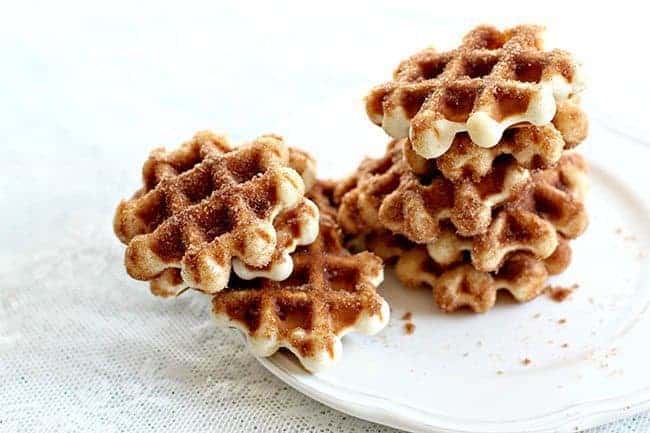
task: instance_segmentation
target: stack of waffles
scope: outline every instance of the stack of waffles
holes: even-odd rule
[[[269,134],[234,149],[224,137],[203,131],[174,151],[154,150],[143,166],[143,186],[131,198],[120,203],[114,216],[114,232],[126,246],[125,263],[127,271],[133,278],[149,282],[152,294],[174,298],[190,288],[212,295],[213,314],[219,324],[239,328],[248,337],[249,345],[256,355],[269,356],[283,346],[294,353],[309,371],[318,371],[330,366],[341,356],[341,336],[352,331],[373,335],[385,326],[389,317],[389,306],[375,291],[383,279],[383,262],[375,255],[366,251],[352,256],[344,247],[332,203],[333,185],[316,181],[315,163],[306,153],[288,147],[280,137]]]
[[[408,286],[431,286],[435,301],[444,312],[466,307],[478,313],[493,307],[498,289],[508,290],[517,301],[528,301],[543,292],[548,276],[562,272],[572,259],[569,241],[584,233],[588,220],[584,205],[587,166],[583,158],[572,150],[587,136],[587,118],[578,103],[582,85],[577,65],[568,53],[558,50],[544,51],[540,27],[522,26],[502,31],[483,25],[466,34],[459,48],[442,53],[429,48],[401,62],[390,81],[373,89],[365,100],[369,120],[382,127],[392,138],[383,157],[364,160],[353,175],[336,186],[334,193],[339,223],[355,248],[367,249],[395,264],[397,276]]]
[[[341,355],[341,337],[348,332],[377,333],[389,322],[389,306],[375,290],[383,279],[383,262],[395,263],[396,273],[406,286],[431,286],[436,302],[444,312],[466,307],[481,313],[493,307],[498,289],[505,289],[521,302],[540,295],[549,276],[564,271],[571,259],[570,241],[584,232],[588,222],[584,204],[587,165],[573,150],[587,134],[587,120],[579,104],[581,82],[575,62],[563,50],[544,51],[539,27],[523,26],[503,31],[484,26],[472,30],[457,49],[443,53],[428,48],[399,64],[392,81],[374,88],[366,99],[369,118],[392,137],[382,158],[364,160],[353,175],[339,183],[316,180],[315,162],[304,152],[288,147],[280,136],[266,135],[235,148],[222,136],[202,131],[173,151],[155,149],[143,166],[143,186],[130,198],[117,205],[113,230],[126,247],[125,266],[131,277],[148,282],[153,295],[175,298],[190,288],[210,295],[216,323],[243,331],[254,354],[267,357],[283,347],[294,353],[306,369],[315,372],[333,365]],[[361,252],[353,254],[343,245],[347,244]]]

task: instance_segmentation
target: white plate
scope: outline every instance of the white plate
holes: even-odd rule
[[[650,289],[648,253],[650,242],[650,195],[648,191],[650,148],[592,122],[590,139],[579,148],[590,161],[592,185],[587,205],[592,219],[588,231],[572,244],[575,256],[569,269],[551,282],[563,285],[580,284],[569,300],[559,303],[544,296],[522,305],[500,297],[496,307],[486,314],[442,314],[434,305],[430,291],[405,290],[389,271],[380,290],[392,307],[391,323],[377,337],[345,336],[342,361],[330,371],[317,375],[307,374],[290,354],[282,353],[259,361],[284,382],[324,404],[357,417],[414,432],[532,432],[575,431],[650,408],[650,352],[647,341],[650,334]],[[344,104],[351,99],[347,95],[290,120],[286,126],[288,139],[316,153],[326,175],[340,176],[355,167],[363,153],[380,154],[387,139],[366,120],[361,105]],[[401,317],[407,311],[412,312],[416,329],[413,335],[405,334]]]

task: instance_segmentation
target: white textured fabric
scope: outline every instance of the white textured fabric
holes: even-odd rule
[[[128,281],[121,266],[122,247],[114,240],[106,218],[96,214],[96,220],[84,223],[78,220],[65,225],[59,239],[28,257],[17,260],[18,267],[0,276],[1,297],[0,308],[0,370],[1,392],[0,431],[13,432],[256,432],[307,432],[332,433],[391,432],[395,430],[349,417],[327,408],[292,390],[263,369],[245,349],[242,339],[233,331],[215,329],[209,316],[209,297],[192,292],[176,300],[166,301],[152,297],[141,283]],[[650,426],[647,416],[640,416],[593,431],[602,433],[647,431]]]
[[[215,329],[208,315],[209,298],[197,293],[169,302],[151,297],[141,284],[127,282],[121,268],[122,248],[117,245],[107,227],[89,225],[73,229],[57,244],[23,262],[21,269],[2,279],[2,409],[0,417],[0,431],[69,431],[88,432],[135,431],[139,432],[180,431],[342,431],[376,431],[377,427],[332,412],[291,390],[270,375],[245,351],[241,338],[233,332]]]
[[[294,391],[266,372],[244,349],[242,339],[234,332],[215,329],[208,315],[208,300],[195,292],[171,302],[151,297],[145,284],[129,280],[122,267],[123,248],[112,235],[111,220],[116,202],[136,190],[141,163],[151,147],[164,144],[173,146],[199,129],[210,128],[229,133],[236,141],[274,130],[290,112],[301,112],[346,88],[361,96],[369,84],[385,79],[397,58],[448,33],[453,40],[469,22],[492,21],[503,11],[477,11],[473,20],[464,15],[451,19],[441,17],[437,6],[428,1],[409,10],[402,3],[346,2],[345,8],[308,6],[305,10],[245,5],[208,2],[204,5],[127,2],[51,2],[32,7],[26,2],[11,2],[0,10],[0,257],[0,432],[335,432],[389,432],[393,430],[342,415]],[[616,46],[633,53],[627,45],[638,29],[628,18],[610,20],[622,28],[597,33],[569,32],[593,63],[602,59],[600,78],[613,71],[610,58],[599,54]],[[647,98],[635,77],[599,93],[619,102],[601,105],[605,111],[627,107],[619,98]],[[650,417],[643,415],[593,430],[602,433],[650,431]],[[356,165],[361,151],[349,146],[338,151],[346,156],[339,168],[342,172]],[[580,19],[554,20],[566,29]],[[643,115],[626,119],[643,129]],[[530,4],[527,19],[539,13],[537,4]],[[298,144],[318,154],[307,142]]]

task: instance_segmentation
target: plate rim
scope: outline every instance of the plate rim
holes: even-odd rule
[[[519,433],[525,430],[527,433],[570,432],[597,426],[621,417],[631,416],[650,409],[650,385],[629,394],[616,397],[573,404],[556,411],[523,419],[504,421],[468,421],[429,412],[383,398],[343,388],[337,388],[326,382],[320,382],[318,386],[329,388],[335,391],[328,394],[305,385],[316,377],[301,370],[297,375],[292,374],[283,364],[287,363],[297,370],[301,369],[289,355],[284,353],[277,353],[269,358],[255,357],[261,365],[283,382],[305,395],[331,408],[355,417],[382,425],[415,433]],[[436,419],[443,422],[434,424],[423,419]],[[531,428],[531,424],[544,424],[542,428]],[[335,397],[348,394],[345,400]],[[298,375],[308,379],[302,381],[297,379]],[[595,407],[604,406],[598,410],[589,409]]]

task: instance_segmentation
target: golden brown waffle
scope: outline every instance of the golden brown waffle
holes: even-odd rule
[[[293,255],[294,267],[292,275],[284,281],[274,281],[259,278],[246,282],[233,275],[228,288],[216,294],[213,299],[213,313],[219,324],[239,328],[247,335],[252,351],[259,356],[269,356],[282,347],[287,348],[296,355],[307,370],[314,372],[327,368],[339,358],[342,350],[340,338],[345,334],[353,331],[369,334],[377,333],[387,324],[389,317],[389,306],[376,292],[376,288],[383,278],[383,267],[380,259],[367,251],[352,256],[343,246],[340,231],[335,222],[329,199],[331,186],[316,183],[315,190],[309,195],[320,207],[320,233],[315,243],[298,248]]]
[[[437,157],[447,152],[457,132],[467,131],[473,142],[479,146],[488,148],[496,145],[507,128],[523,122],[540,126],[549,123],[555,115],[557,104],[578,94],[582,86],[576,64],[568,53],[559,50],[543,51],[542,28],[535,26],[521,26],[503,31],[487,26],[478,26],[465,36],[459,48],[446,52],[438,52],[431,47],[402,62],[393,75],[393,80],[373,89],[366,98],[366,108],[369,118],[394,138],[410,137],[415,151],[425,158]]]
[[[309,191],[316,182],[316,161],[307,153],[295,148],[289,148],[290,157],[289,160],[289,166],[298,172],[302,178],[305,186],[305,190]]]
[[[396,266],[396,274],[404,284],[411,287],[430,286],[433,290],[435,301],[443,311],[450,312],[467,306],[475,312],[485,312],[494,306],[498,290],[505,289],[519,302],[529,301],[543,292],[549,275],[560,273],[570,264],[571,251],[567,241],[562,239],[552,255],[543,260],[528,253],[519,251],[509,256],[497,272],[480,272],[468,263],[458,263],[444,267],[435,263],[421,246],[407,252],[398,259]]]
[[[586,137],[588,126],[586,114],[576,105],[564,101],[558,105],[558,111],[552,123],[543,126],[525,125],[505,131],[502,138],[497,145],[491,148],[483,148],[473,143],[467,133],[460,133],[456,135],[449,150],[437,159],[426,159],[417,154],[408,142],[404,147],[404,154],[411,168],[416,174],[425,176],[438,170],[448,179],[455,182],[463,178],[469,178],[478,181],[492,169],[495,159],[504,155],[510,155],[523,167],[529,169],[537,169],[552,168],[558,161],[564,150],[573,148]]]
[[[304,245],[312,242],[318,232],[318,209],[312,201],[303,198],[300,203],[293,208],[281,213],[273,222],[277,237],[277,242],[269,265],[262,267],[253,267],[235,259],[232,264],[236,274],[245,279],[252,279],[258,277],[265,277],[279,280],[287,278],[292,272],[293,264],[290,254],[294,251],[297,245]],[[175,268],[165,269],[159,276],[150,280],[150,289],[154,295],[162,297],[174,297],[181,294],[190,287],[182,278],[181,269]]]
[[[469,262],[467,256],[459,256],[457,261],[444,265],[434,261],[423,246],[411,243],[403,237],[392,235],[388,232],[384,231],[370,234],[365,237],[366,247],[380,256],[386,261],[395,262],[396,275],[405,286],[413,288],[428,287],[432,289],[436,303],[443,311],[450,312],[467,306],[475,312],[485,312],[495,304],[498,289],[508,290],[516,300],[522,302],[533,299],[543,291],[549,276],[563,272],[571,261],[571,251],[568,241],[560,235],[558,245],[550,256],[542,260],[527,252],[518,251],[510,255],[497,272],[482,272],[475,269]]]
[[[484,232],[491,222],[492,209],[512,196],[528,182],[529,171],[521,167],[513,160],[504,159],[495,162],[490,172],[477,181],[464,179],[454,183],[437,173],[430,177],[421,177],[412,172],[403,155],[403,146],[409,142],[405,139],[391,141],[384,157],[377,159],[366,159],[351,178],[341,183],[336,189],[335,196],[340,204],[338,219],[344,231],[351,236],[385,228],[402,235],[419,244],[434,241],[439,234],[441,221],[449,219],[461,235],[471,236]]]
[[[229,279],[232,260],[245,277],[252,277],[251,272],[263,273],[271,278],[282,278],[290,273],[291,262],[287,256],[297,245],[313,241],[317,233],[318,212],[314,204],[303,199],[304,185],[301,176],[290,167],[291,153],[280,137],[268,134],[245,146],[232,150],[224,138],[203,131],[175,151],[154,150],[143,168],[144,187],[129,200],[122,201],[117,209],[114,220],[115,233],[127,245],[125,263],[129,274],[136,279],[152,281],[152,291],[161,294],[180,291],[178,269],[184,285],[212,293],[223,289]],[[292,232],[277,233],[282,225],[292,227]]]
[[[571,239],[577,237],[586,229],[588,218],[583,202],[586,191],[586,163],[580,155],[569,153],[561,158],[556,168],[536,172],[526,187],[515,197],[498,210],[486,232],[476,237],[463,237],[450,227],[445,227],[436,239],[427,245],[430,256],[438,263],[445,265],[457,262],[468,251],[473,265],[478,271],[494,271],[498,269],[511,252],[526,251],[543,260],[551,255],[558,245],[559,239],[557,233]]]
[[[318,225],[318,208],[314,209],[314,204],[311,200],[304,198],[301,203],[294,208],[280,214],[273,223],[277,233],[277,244],[270,263],[276,267],[281,266],[281,272],[288,277],[292,270],[293,264],[288,254],[296,249],[292,244],[312,231],[311,226],[315,220]],[[164,271],[157,277],[150,281],[150,289],[154,295],[162,297],[174,297],[179,295],[189,288],[182,278],[180,269],[172,268]],[[330,203],[335,183],[331,181],[319,181],[318,185],[313,187],[310,192],[315,202],[324,203]],[[307,161],[312,159],[305,153],[291,149],[292,155],[298,155],[302,161],[299,165],[295,165],[295,160],[291,157],[291,165],[299,171],[309,174],[312,170],[301,170],[301,167],[315,167],[315,163]],[[239,262],[234,262],[245,268],[239,270],[238,275],[245,274],[249,276],[262,275],[269,270],[269,266],[262,268],[254,268]],[[320,206],[332,218],[336,218],[336,210],[332,207]],[[307,177],[312,179],[311,183],[314,184],[315,177]],[[309,219],[306,223],[305,218]]]

